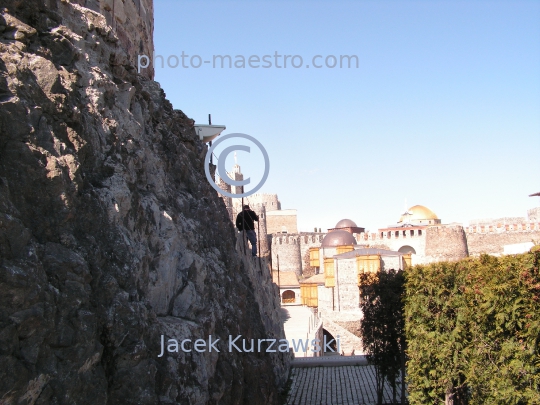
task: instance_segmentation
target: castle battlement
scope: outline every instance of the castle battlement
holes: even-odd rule
[[[276,233],[272,234],[272,245],[291,244],[302,244],[321,243],[324,237],[328,233],[319,233],[302,232],[298,233]]]
[[[502,224],[492,225],[468,226],[470,227],[465,228],[466,233],[496,234],[511,232],[517,232],[536,231],[540,230],[540,223],[529,222],[529,223]]]
[[[278,198],[277,194],[261,193],[257,193],[247,197],[243,200],[250,205],[256,206],[257,205],[264,205],[267,211],[281,210],[281,204]]]

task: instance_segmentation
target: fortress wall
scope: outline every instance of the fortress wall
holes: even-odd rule
[[[467,240],[464,229],[461,225],[448,225],[444,226],[434,226],[426,228],[426,243],[424,263],[427,263],[439,261],[458,260],[468,256]]]
[[[107,25],[112,29],[111,40],[118,41],[118,45],[126,52],[127,57],[131,64],[137,66],[138,58],[139,55],[146,55],[152,58],[154,54],[153,32],[154,28],[154,17],[153,0],[70,0],[71,5],[78,5],[100,14],[105,17]],[[151,63],[147,69],[141,69],[141,74],[150,79],[154,78],[154,70]],[[119,60],[116,69],[120,72],[123,68]],[[113,39],[114,34],[117,38]]]
[[[496,218],[478,219],[470,220],[469,223],[470,226],[487,226],[492,225],[500,227],[505,225],[520,224],[528,221],[523,217],[503,217],[501,218]]]
[[[267,221],[268,232],[272,234],[275,233],[280,233],[285,229],[290,234],[295,234],[298,232],[297,227],[297,217],[296,210],[275,210],[268,212]]]
[[[291,271],[296,273],[299,278],[302,273],[302,269],[300,257],[300,237],[296,234],[274,234],[272,238],[272,246],[271,250],[272,258],[272,267],[277,270],[278,260],[278,254],[279,256],[279,267],[280,271]]]
[[[483,253],[492,254],[502,254],[504,245],[507,245],[534,241],[540,241],[540,223],[513,224],[507,228],[485,227],[469,227],[466,231],[466,237],[470,256],[476,256]]]
[[[281,204],[278,198],[277,194],[257,193],[245,198],[245,201],[249,204],[260,204],[265,205],[266,211],[270,211],[281,210]]]
[[[304,232],[300,232],[300,250],[302,269],[302,274],[305,278],[311,276],[315,274],[315,269],[310,266],[309,249],[313,247],[319,248],[324,237],[327,233]]]
[[[402,231],[391,231],[372,233],[364,233],[354,234],[358,244],[361,245],[368,245],[372,247],[397,251],[404,246],[411,246],[416,251],[416,255],[412,255],[413,264],[420,263],[424,260],[426,243],[426,232],[427,228],[421,230],[417,229],[412,230],[412,235],[410,230],[406,230],[404,235]]]

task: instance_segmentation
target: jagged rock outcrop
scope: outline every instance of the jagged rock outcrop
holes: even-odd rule
[[[68,1],[0,1],[0,44],[0,404],[277,404],[277,393],[287,380],[289,354],[247,353],[228,352],[223,345],[220,353],[169,353],[159,358],[162,334],[174,339],[223,339],[240,334],[247,338],[284,337],[278,312],[279,304],[269,273],[235,251],[236,237],[223,202],[206,181],[202,161],[207,149],[195,136],[192,119],[172,108],[158,84],[138,74],[103,15]]]

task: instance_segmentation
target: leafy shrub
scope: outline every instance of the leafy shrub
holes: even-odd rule
[[[412,404],[443,404],[446,398],[453,398],[453,403],[486,404],[540,404],[540,277],[539,273],[540,251],[536,250],[526,254],[500,257],[484,255],[479,258],[415,266],[407,271],[406,280],[405,312],[408,362],[407,364],[409,399]]]

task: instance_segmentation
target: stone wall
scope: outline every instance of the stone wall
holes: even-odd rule
[[[319,248],[326,233],[304,232],[299,233],[300,246],[300,250],[302,270],[302,277],[308,277],[315,274],[315,270],[311,268],[310,263],[310,259],[309,252],[310,248],[314,247]]]
[[[446,225],[444,226],[435,226],[429,227],[425,230],[426,236],[425,255],[424,262],[428,263],[440,261],[449,261],[458,260],[467,257],[469,253],[468,252],[467,240],[463,227],[459,225]]]
[[[280,271],[291,271],[296,273],[299,278],[302,274],[302,270],[300,254],[300,237],[296,234],[292,235],[284,234],[274,234],[272,237],[272,245],[271,249],[272,259],[272,268],[277,271],[278,259],[279,254],[279,267]]]
[[[297,227],[297,219],[296,210],[281,210],[277,211],[269,211],[267,214],[267,225],[269,234],[280,233],[284,230],[286,230],[286,233],[296,234],[298,232]]]
[[[359,293],[357,271],[356,258],[346,259],[334,260],[334,269],[336,280],[335,294],[337,298],[336,303],[336,311],[358,311],[359,305]]]
[[[335,308],[337,308],[337,295],[334,289],[325,287],[324,285],[317,287],[318,301],[318,311],[329,312],[334,311]]]
[[[271,354],[229,352],[222,344],[220,352],[172,352],[160,357],[161,338],[220,339],[222,343],[239,334],[246,338],[285,337],[278,316],[277,292],[264,265],[237,253],[235,233],[222,200],[205,179],[203,161],[207,148],[197,138],[191,118],[172,108],[158,84],[138,74],[122,39],[103,15],[70,1],[16,0],[3,2],[7,7],[0,20],[0,114],[0,348],[0,402],[8,404],[218,404],[278,404],[277,396],[287,377],[288,357]]]
[[[277,194],[256,193],[250,196],[246,197],[246,201],[250,204],[256,204],[254,205],[260,204],[265,206],[266,211],[270,211],[281,210],[281,204],[278,198]]]
[[[358,325],[359,316],[354,318],[342,316],[338,316],[324,312],[322,314],[323,324],[323,328],[329,332],[336,340],[339,336],[340,342],[340,348],[342,353],[346,355],[356,355],[363,354],[363,347],[361,338],[341,325],[345,325],[353,328],[357,334],[356,325]]]
[[[502,254],[504,251],[504,245],[509,245],[540,240],[540,223],[520,223],[498,228],[496,227],[469,227],[466,232],[466,236],[469,253],[472,257],[483,253],[492,254]]]
[[[397,270],[403,269],[403,264],[402,257],[400,256],[381,256],[381,270],[386,271],[388,271],[392,269]]]

